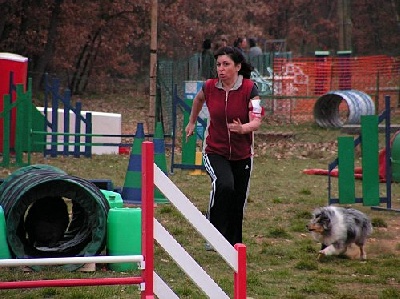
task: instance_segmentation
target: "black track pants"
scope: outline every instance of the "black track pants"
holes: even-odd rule
[[[207,216],[209,220],[228,241],[231,244],[242,243],[242,228],[244,209],[247,199],[249,189],[250,177],[252,165],[252,158],[236,161],[230,161],[220,155],[210,154],[203,154],[205,168],[211,178],[212,186],[210,194],[210,202]]]

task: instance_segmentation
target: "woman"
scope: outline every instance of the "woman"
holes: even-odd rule
[[[185,129],[187,137],[192,135],[195,129],[197,118],[205,101],[209,112],[209,118],[203,145],[203,158],[205,167],[212,181],[208,214],[208,219],[232,245],[242,242],[242,227],[244,207],[247,200],[253,157],[253,132],[260,127],[262,119],[262,111],[256,85],[249,79],[252,68],[246,61],[239,49],[232,47],[222,47],[216,51],[214,56],[216,60],[218,78],[207,80],[194,99],[189,122]]]

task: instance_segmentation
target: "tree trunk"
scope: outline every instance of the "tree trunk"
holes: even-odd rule
[[[6,21],[8,19],[7,15],[10,13],[11,9],[10,5],[6,2],[0,3],[0,11],[2,12],[2,16],[0,19],[0,40],[4,39],[3,35],[5,31]]]
[[[70,84],[70,88],[72,93],[78,93],[82,91],[82,87],[85,83],[82,85],[82,80],[84,80],[85,73],[88,73],[87,69],[90,61],[93,59],[93,55],[94,49],[99,50],[96,47],[96,42],[99,46],[101,43],[101,38],[100,40],[102,29],[104,27],[98,27],[95,33],[91,34],[85,44],[80,53],[76,64],[75,71],[73,75],[72,80]],[[85,79],[88,80],[88,78]]]
[[[399,8],[400,3],[398,0],[397,3],[397,7],[396,4],[395,0],[391,0],[391,3],[397,24],[397,28],[399,32],[400,30],[400,6]]]
[[[63,0],[55,0],[54,5],[51,16],[48,32],[46,45],[43,52],[39,58],[36,65],[35,64],[32,86],[33,90],[39,90],[40,84],[44,73],[46,69],[48,64],[51,60],[53,56],[58,24],[59,22],[59,16],[61,12],[61,5],[63,2]]]
[[[154,132],[155,126],[156,91],[157,73],[157,20],[158,0],[152,0],[151,13],[151,33],[150,56],[150,87],[149,108],[147,128],[150,134]]]

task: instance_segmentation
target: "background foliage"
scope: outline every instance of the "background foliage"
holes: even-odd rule
[[[82,92],[92,81],[106,80],[110,78],[131,78],[140,75],[147,76],[148,70],[150,35],[150,18],[151,0],[82,1],[64,0],[2,0],[0,4],[0,51],[17,53],[29,58],[30,73],[33,78],[35,90],[39,87],[43,72],[51,72],[67,78],[70,89],[74,92]],[[255,37],[262,46],[265,41],[273,39],[286,39],[286,51],[292,51],[295,57],[313,54],[315,50],[338,50],[339,1],[322,0],[318,2],[311,0],[258,1],[228,0],[215,1],[207,0],[196,1],[171,0],[159,0],[158,11],[158,52],[161,57],[184,57],[200,50],[202,41],[206,37],[216,41],[224,34],[231,45],[237,36]],[[354,55],[386,54],[399,55],[400,29],[399,20],[400,0],[375,1],[354,0],[350,2],[351,20],[352,50]]]

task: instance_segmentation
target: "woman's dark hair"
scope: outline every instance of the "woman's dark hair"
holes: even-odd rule
[[[251,47],[255,47],[256,46],[256,42],[254,38],[250,38],[249,41],[249,46]]]
[[[214,55],[215,59],[219,59],[217,58],[222,55],[226,55],[228,56],[234,61],[235,65],[240,64],[241,64],[241,68],[239,71],[239,75],[241,75],[245,78],[250,79],[251,73],[253,71],[254,67],[248,62],[246,60],[244,56],[238,48],[234,47],[222,47],[215,51]]]
[[[211,40],[209,39],[205,39],[203,42],[203,49],[206,50],[211,48]]]
[[[238,37],[234,42],[234,47],[237,47],[242,43],[243,39],[244,38]]]

